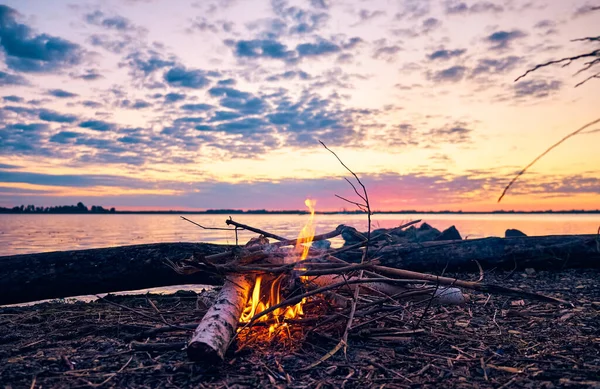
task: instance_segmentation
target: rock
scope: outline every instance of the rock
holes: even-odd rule
[[[454,225],[445,230],[434,239],[436,241],[459,240],[463,240],[459,232]]]
[[[435,240],[441,233],[438,229],[434,228],[430,228],[432,229],[421,230],[417,230],[415,238],[415,242],[426,242]]]
[[[420,231],[424,231],[433,229],[433,227],[428,224],[429,223],[424,222],[419,226],[418,230]]]
[[[331,242],[328,240],[323,240],[319,241],[316,241],[312,242],[312,247],[318,249],[326,250],[330,248],[331,246]]]
[[[360,233],[357,232],[354,228],[346,226],[342,232],[341,236],[344,240],[344,246],[351,245],[362,241],[363,239],[360,238]]]
[[[526,267],[525,272],[527,275],[531,275],[535,274],[535,270],[532,268],[527,268]]]
[[[506,238],[513,237],[523,237],[527,236],[526,234],[517,229],[507,229],[505,232],[505,236]]]

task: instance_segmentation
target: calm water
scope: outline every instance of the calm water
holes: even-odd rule
[[[164,242],[192,242],[235,243],[235,233],[227,231],[203,230],[173,215],[4,215],[0,216],[0,256],[30,253]],[[575,215],[571,214],[555,215],[415,215],[406,215],[373,215],[373,228],[394,227],[411,220],[420,219],[441,230],[453,225],[457,227],[463,237],[476,238],[490,236],[503,236],[506,228],[517,228],[529,235],[582,234],[595,234],[600,226],[600,214]],[[295,238],[307,219],[308,215],[235,215],[234,220],[290,238]],[[362,215],[316,215],[317,234],[330,231],[340,224],[346,224],[366,231],[366,217]],[[190,219],[205,226],[216,227],[225,227],[226,215],[185,215]],[[240,242],[245,242],[256,234],[241,232]]]

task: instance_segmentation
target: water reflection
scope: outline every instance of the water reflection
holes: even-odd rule
[[[235,235],[233,231],[203,230],[181,219],[176,215],[24,215],[0,214],[0,255],[9,255],[53,251],[165,242],[202,242],[235,244]],[[571,214],[557,215],[553,214],[525,215],[412,215],[373,215],[373,228],[390,228],[415,219],[421,219],[441,230],[455,224],[463,238],[476,238],[488,236],[503,236],[506,228],[516,228],[530,235],[579,234],[595,234],[600,226],[600,214],[575,215]],[[234,220],[291,238],[295,238],[306,221],[307,215],[235,215]],[[333,230],[338,224],[346,224],[362,230],[366,230],[366,219],[364,215],[316,215],[317,234]],[[226,215],[185,215],[190,219],[206,226],[225,227]],[[238,240],[243,243],[256,234],[240,231]]]

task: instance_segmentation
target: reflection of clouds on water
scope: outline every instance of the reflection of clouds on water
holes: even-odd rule
[[[224,244],[235,244],[235,235],[233,231],[202,230],[180,219],[178,215],[147,215],[139,214],[119,215],[50,215],[0,214],[0,245],[3,255],[8,255],[129,245],[166,242],[202,242]],[[421,219],[439,230],[455,225],[463,237],[471,239],[489,236],[504,236],[505,229],[516,228],[529,235],[575,234],[580,233],[595,234],[600,224],[600,214],[375,214],[372,218],[372,229],[395,227],[412,220]],[[296,237],[307,219],[308,215],[233,215],[234,220],[289,238]],[[332,231],[340,224],[345,224],[366,232],[366,216],[359,214],[345,214],[323,215],[316,214],[315,221],[317,234]],[[206,226],[225,227],[225,221],[230,215],[199,215],[185,215],[192,220]],[[239,231],[239,242],[243,244],[256,235],[246,231]],[[332,242],[333,247],[339,247],[343,242],[341,238],[334,238]]]

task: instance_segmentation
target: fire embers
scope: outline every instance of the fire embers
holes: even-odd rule
[[[285,293],[282,289],[282,284],[290,279],[286,275],[281,275],[275,278],[267,276],[257,276],[253,290],[247,305],[242,314],[240,321],[241,324],[248,323],[252,317],[278,304],[284,300],[281,296]],[[272,337],[280,330],[287,330],[288,323],[303,316],[303,306],[307,299],[303,299],[298,304],[274,310],[267,315],[262,316],[254,323],[260,323],[268,325],[268,337]]]

